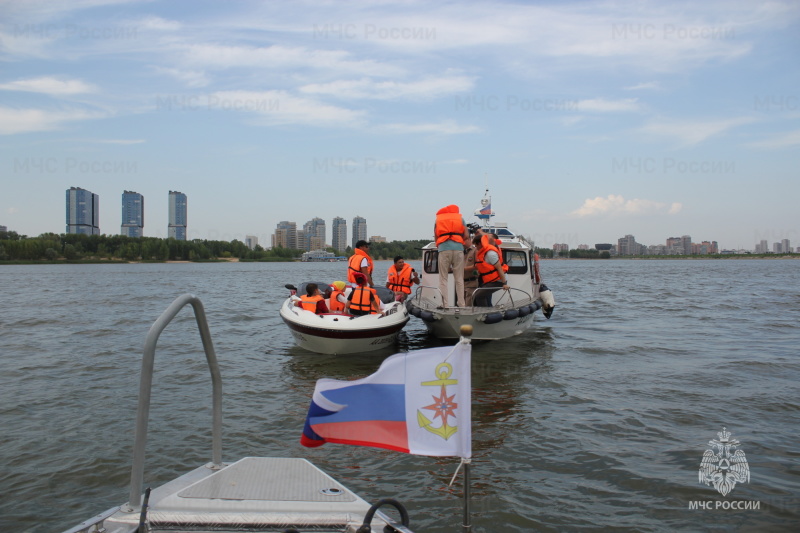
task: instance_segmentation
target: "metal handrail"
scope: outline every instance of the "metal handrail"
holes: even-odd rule
[[[133,512],[141,506],[141,490],[143,481],[145,450],[148,426],[155,352],[156,344],[161,333],[183,307],[188,304],[192,305],[212,379],[212,468],[220,468],[222,461],[221,427],[222,423],[222,389],[221,376],[203,305],[199,298],[191,294],[185,294],[176,298],[154,323],[149,330],[144,347],[135,433],[129,502],[126,511]]]

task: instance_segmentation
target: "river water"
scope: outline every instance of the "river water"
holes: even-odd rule
[[[558,303],[551,321],[538,314],[532,329],[514,339],[478,344],[473,347],[473,531],[481,532],[613,530],[624,531],[800,531],[800,260],[731,260],[543,261],[542,272]],[[383,450],[329,444],[312,450],[301,447],[299,439],[314,384],[318,378],[355,379],[372,373],[393,352],[439,345],[413,317],[395,348],[368,355],[322,356],[297,348],[277,311],[287,292],[283,283],[343,278],[345,264],[210,263],[206,264],[45,265],[0,267],[0,462],[0,531],[60,531],[127,500],[142,346],[150,325],[178,294],[194,293],[204,302],[223,376],[223,460],[232,461],[247,456],[305,456],[367,500],[394,496],[408,506],[413,530],[424,532],[460,531],[462,503],[460,482],[448,489],[456,459],[411,456]],[[210,382],[191,308],[186,308],[161,336],[157,353],[145,476],[146,484],[156,486],[211,459]],[[724,426],[745,454],[751,477],[725,496],[698,480],[701,458]],[[390,263],[378,261],[376,280],[383,280]]]

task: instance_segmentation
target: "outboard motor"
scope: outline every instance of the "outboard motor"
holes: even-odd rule
[[[544,316],[548,319],[550,318],[554,309],[555,305],[555,301],[553,295],[551,291],[546,285],[542,283],[539,287],[539,297],[542,303],[542,311]]]

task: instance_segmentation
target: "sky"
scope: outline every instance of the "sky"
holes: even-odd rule
[[[436,210],[457,203],[469,223],[488,186],[496,219],[542,246],[611,243],[630,233],[643,245],[664,244],[668,237],[690,235],[694,242],[717,240],[722,249],[751,249],[762,239],[772,243],[787,238],[800,247],[800,4],[794,0],[741,1],[355,2],[292,1],[0,0],[0,224],[25,236],[65,232],[65,190],[75,185],[100,195],[100,230],[107,234],[120,233],[122,191],[137,191],[145,196],[145,236],[166,237],[169,190],[188,195],[188,238],[231,240],[254,234],[265,247],[280,220],[303,224],[315,217],[326,219],[328,243],[333,217],[366,217],[369,234],[397,240],[430,239]]]

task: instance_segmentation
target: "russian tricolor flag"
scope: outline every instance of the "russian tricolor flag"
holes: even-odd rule
[[[434,348],[393,355],[383,362],[377,372],[365,378],[353,381],[322,379],[317,382],[301,439],[303,446],[314,447],[330,442],[383,448],[418,455],[471,457],[471,344],[462,341],[453,347]]]

